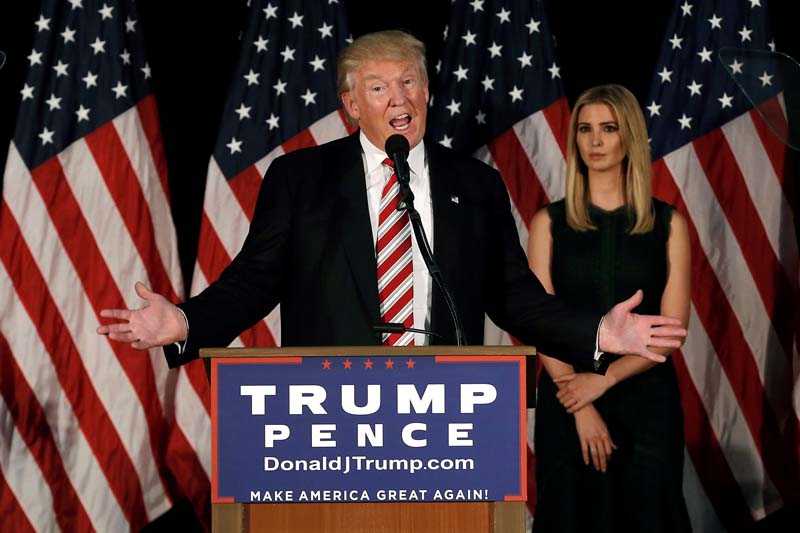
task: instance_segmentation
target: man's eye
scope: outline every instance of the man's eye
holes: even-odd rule
[[[412,79],[406,79],[405,81],[404,79],[404,84],[408,86],[408,85],[412,85],[414,82],[414,80]]]

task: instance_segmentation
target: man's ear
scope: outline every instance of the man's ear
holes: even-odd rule
[[[360,117],[359,109],[357,104],[349,92],[342,92],[341,99],[347,113],[351,118],[357,121]]]

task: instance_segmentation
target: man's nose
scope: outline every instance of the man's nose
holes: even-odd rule
[[[398,84],[391,84],[389,88],[390,104],[396,106],[401,104],[405,102],[407,97],[405,92],[404,87]]]

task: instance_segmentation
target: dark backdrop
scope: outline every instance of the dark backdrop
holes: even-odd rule
[[[207,166],[214,144],[231,72],[235,67],[239,45],[238,35],[246,20],[248,10],[246,0],[211,0],[200,4],[157,0],[139,0],[140,22],[144,32],[152,74],[152,86],[157,99],[169,168],[173,215],[177,231],[180,256],[187,288],[190,284],[196,252]],[[665,27],[672,8],[672,0],[623,0],[611,1],[545,0],[557,46],[557,52],[566,93],[571,104],[584,88],[613,81],[627,86],[643,103],[647,96]],[[39,1],[18,1],[0,10],[0,49],[8,53],[7,63],[0,73],[0,165],[4,164],[8,144],[13,135],[16,113],[25,76]],[[407,0],[390,9],[384,2],[352,0],[347,3],[353,36],[380,29],[405,28],[427,43],[430,64],[435,64],[441,51],[443,30],[448,21],[451,3],[446,0]],[[770,5],[777,49],[800,58],[800,42],[792,25],[788,0],[773,0]]]

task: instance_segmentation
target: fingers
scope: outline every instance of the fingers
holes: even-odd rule
[[[100,311],[100,316],[106,318],[112,318],[122,320],[129,320],[133,311],[125,309],[104,309]]]
[[[630,312],[639,305],[641,304],[643,297],[643,293],[641,289],[639,289],[628,299],[618,304],[625,312]]]
[[[654,337],[648,342],[648,346],[654,347],[673,348],[680,348],[682,344],[680,340],[667,338],[662,338]]]
[[[139,340],[136,334],[130,331],[124,332],[114,332],[108,333],[109,339],[119,342],[129,343],[133,343]]]
[[[664,355],[658,354],[649,350],[647,350],[640,354],[638,354],[642,357],[658,363],[662,363],[666,361],[666,357]]]
[[[687,329],[680,327],[659,326],[657,327],[651,327],[651,337],[661,338],[674,337],[686,337],[688,333]]]
[[[149,287],[147,287],[142,281],[137,281],[135,285],[135,290],[137,294],[142,298],[149,301],[156,297],[160,295],[151,291]]]
[[[97,332],[104,335],[113,334],[129,333],[133,331],[130,324],[126,322],[123,323],[116,323],[112,324],[102,325],[97,328]]]
[[[581,439],[581,445],[582,453],[584,464],[588,466],[589,464],[589,446],[588,442],[584,439]]]
[[[571,374],[566,374],[555,378],[553,379],[554,383],[559,384],[565,383],[570,381],[574,379],[575,378],[577,374],[573,373],[569,373]]]

